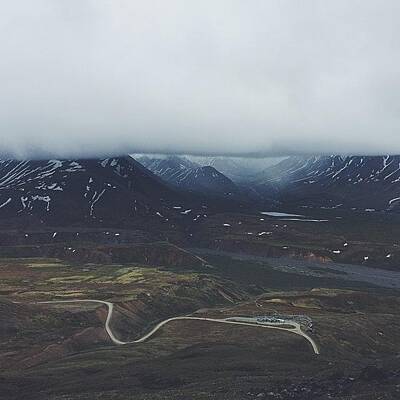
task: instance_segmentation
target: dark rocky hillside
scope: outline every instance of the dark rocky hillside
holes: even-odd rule
[[[261,188],[266,184],[268,188],[272,183],[279,188],[279,200],[300,205],[333,208],[344,207],[355,208],[363,210],[396,210],[400,204],[400,156],[345,156],[332,155],[327,156],[292,157],[268,169],[261,175],[257,177],[256,186]]]
[[[21,161],[9,160],[0,162],[0,217],[4,226],[6,221],[22,217],[42,222],[60,225],[84,222],[96,223],[109,222],[128,225],[144,217],[148,220],[164,220],[178,213],[173,206],[181,206],[186,200],[182,194],[167,185],[131,157],[122,157],[97,160],[67,160]]]

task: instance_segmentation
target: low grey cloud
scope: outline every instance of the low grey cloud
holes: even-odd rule
[[[256,156],[310,153],[343,153],[366,154],[400,153],[400,1],[338,0],[331,1],[243,0],[3,0],[0,14],[0,155],[11,157],[69,157],[127,153],[131,152],[246,155]]]

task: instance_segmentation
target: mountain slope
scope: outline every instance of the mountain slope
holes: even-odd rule
[[[299,202],[305,205],[310,205],[330,207],[346,206],[363,209],[396,209],[400,204],[400,156],[345,156],[332,155],[330,156],[293,157],[283,161],[277,165],[268,169],[266,174],[258,179],[257,184],[261,185],[274,183],[280,188],[280,200],[292,202]]]
[[[1,219],[28,216],[34,216],[45,222],[64,224],[82,221],[100,222],[105,221],[116,223],[123,221],[127,223],[136,218],[143,217],[151,217],[160,218],[159,214],[165,216],[173,212],[173,206],[184,200],[180,193],[172,189],[131,157],[123,157],[99,160],[57,160],[35,161],[20,161],[12,160],[0,161],[0,215]]]
[[[250,181],[261,172],[267,168],[280,162],[284,158],[280,157],[254,158],[230,157],[202,157],[190,156],[189,159],[203,166],[212,166],[237,184],[242,183],[246,183]]]
[[[152,158],[145,156],[138,159],[143,165],[165,181],[172,185],[188,191],[203,193],[205,192],[209,195],[240,198],[242,195],[239,189],[231,180],[211,166],[202,167],[184,157],[171,156],[166,158]]]

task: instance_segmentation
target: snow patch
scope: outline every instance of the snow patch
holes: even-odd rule
[[[264,211],[265,212],[261,212],[261,214],[270,216],[275,217],[306,217],[303,215],[293,214],[280,212]]]
[[[12,198],[8,198],[6,201],[1,204],[0,205],[0,209],[4,207],[11,202]]]
[[[93,216],[94,212],[94,207],[95,205],[100,199],[103,195],[105,193],[106,189],[103,189],[98,195],[96,190],[93,196],[91,204],[90,205],[90,216]]]
[[[400,197],[395,197],[397,198],[394,198],[389,201],[389,205],[393,204],[395,202],[400,200]]]
[[[46,211],[48,212],[50,209],[50,204],[51,200],[50,196],[44,196],[36,195],[31,197],[33,201],[39,200],[37,201],[42,201],[46,203]]]

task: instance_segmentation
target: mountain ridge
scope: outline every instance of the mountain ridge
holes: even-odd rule
[[[132,158],[128,156],[115,158],[97,159],[63,160],[26,160],[22,161],[10,160],[0,161],[0,217],[36,216],[43,221],[54,221],[65,224],[81,221],[128,221],[137,217],[151,216],[164,212],[172,210],[172,206],[185,200],[182,194],[170,187]]]
[[[279,187],[280,200],[293,202],[297,200],[318,206],[335,207],[341,203],[352,208],[361,208],[387,210],[396,210],[400,204],[400,155],[372,156],[349,156],[331,155],[329,156],[311,156],[307,157],[301,156],[291,157],[268,169],[264,175],[256,178],[255,183],[260,186],[273,183]]]
[[[142,164],[156,175],[173,186],[189,191],[202,193],[206,192],[210,195],[221,197],[235,197],[239,199],[243,196],[238,186],[231,180],[212,166],[202,166],[190,160],[185,157],[171,156],[164,158],[153,158],[145,156],[138,159]]]

